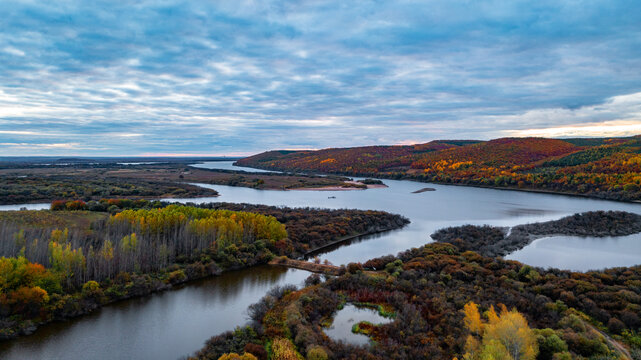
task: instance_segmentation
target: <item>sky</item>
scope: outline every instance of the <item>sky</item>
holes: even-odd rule
[[[146,156],[167,155],[246,155],[273,149],[310,149],[381,144],[412,144],[438,139],[488,139],[509,136],[621,136],[641,134],[641,1],[572,1],[502,1],[331,1],[221,1],[25,1],[0,0],[0,155]]]

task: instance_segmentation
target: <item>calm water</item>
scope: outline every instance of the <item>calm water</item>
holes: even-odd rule
[[[192,283],[179,289],[160,293],[147,297],[119,302],[103,308],[89,315],[70,321],[46,325],[38,329],[35,334],[0,344],[0,359],[175,359],[192,353],[201,348],[210,337],[247,322],[247,307],[258,300],[273,286],[281,284],[300,284],[310,274],[304,271],[278,267],[262,266],[224,274],[218,277]]]
[[[308,274],[302,271],[260,267],[232,273],[146,298],[118,303],[76,320],[42,327],[33,335],[0,344],[0,359],[174,359],[197,351],[209,337],[246,322],[246,307],[261,298],[268,289],[276,285],[289,283],[300,284]],[[383,180],[389,188],[349,191],[263,191],[238,187],[203,185],[218,190],[222,196],[213,198],[177,199],[182,202],[240,202],[297,207],[350,208],[383,210],[404,215],[413,222],[403,229],[358,239],[347,246],[331,249],[319,256],[337,265],[399,252],[431,242],[429,235],[439,228],[469,223],[511,226],[528,222],[551,220],[579,212],[594,210],[620,210],[641,213],[641,205],[564,196],[418,183],[410,181]],[[641,264],[641,235],[627,237],[599,239],[569,237],[541,239],[509,257],[537,266],[584,270],[614,266]],[[229,162],[211,162],[210,168],[239,169]],[[411,193],[427,186],[435,188],[435,192]],[[35,204],[28,208],[48,208],[48,204]],[[0,209],[19,209],[22,204]]]
[[[200,184],[205,187],[216,189],[221,195],[215,198],[189,199],[175,199],[181,202],[239,202],[296,207],[349,208],[382,210],[403,215],[411,219],[411,224],[403,229],[361,239],[347,246],[339,247],[319,256],[335,264],[344,264],[356,261],[362,262],[377,256],[395,254],[408,248],[421,246],[431,241],[430,234],[443,227],[465,224],[487,224],[501,226],[511,226],[531,222],[552,220],[576,213],[597,210],[619,210],[641,213],[641,204],[623,203],[593,199],[547,194],[431,184],[407,181],[383,180],[389,188],[347,191],[264,191],[247,188]],[[584,271],[597,268],[641,264],[641,252],[638,247],[641,242],[641,233],[615,241],[600,238],[582,242],[580,238],[556,237],[545,242],[566,245],[551,257],[548,248],[534,243],[509,257],[532,265]],[[213,162],[208,164],[212,168],[235,168],[231,162]],[[430,186],[436,191],[415,194],[411,192]],[[579,258],[573,248],[581,249],[582,254]]]
[[[636,265],[640,263],[639,257],[641,253],[641,236],[635,234],[630,236],[597,238],[587,238],[574,236],[562,237],[551,237],[539,239],[528,246],[505,257],[507,258],[543,267],[561,267],[565,269],[580,271],[609,268],[611,267]]]
[[[351,304],[346,304],[344,308],[338,311],[330,327],[324,330],[325,334],[327,335],[335,341],[343,341],[347,343],[358,345],[364,345],[369,343],[370,339],[369,337],[363,334],[357,334],[352,332],[352,327],[362,321],[367,321],[373,324],[382,324],[391,322],[393,319],[386,318],[378,314],[378,311],[370,308],[357,307]]]
[[[34,204],[29,204],[7,205],[0,205],[0,211],[19,210],[23,209],[24,208],[28,210],[36,210],[49,209],[50,207],[50,203],[36,203]]]
[[[197,168],[212,169],[231,170],[240,171],[244,171],[260,173],[265,173],[270,172],[281,173],[278,171],[274,171],[258,169],[236,166],[233,165],[234,161],[218,161],[214,162],[206,162],[190,165]]]

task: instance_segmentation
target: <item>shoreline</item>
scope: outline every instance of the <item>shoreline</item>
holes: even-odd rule
[[[391,228],[387,228],[374,230],[352,235],[347,235],[331,242],[316,248],[308,251],[301,256],[305,258],[324,249],[350,241],[360,237],[378,234],[403,228],[408,224],[403,225],[398,227]]]
[[[93,304],[75,314],[60,318],[52,318],[48,320],[43,320],[39,322],[31,322],[22,327],[5,329],[12,329],[14,333],[8,334],[0,334],[0,343],[12,340],[22,336],[28,336],[34,333],[42,326],[58,322],[66,322],[89,314],[104,307],[123,301],[150,296],[154,294],[172,290],[176,290],[194,281],[217,277],[230,272],[266,265],[273,266],[282,266],[293,267],[305,271],[316,273],[325,273],[320,270],[314,270],[301,266],[290,266],[286,264],[277,263],[278,257],[274,256],[270,261],[266,262],[244,267],[232,268],[217,273],[188,278],[176,283],[164,283],[159,287],[148,289],[147,292],[110,300],[104,303],[98,304]],[[367,232],[346,236],[309,251],[302,255],[303,258],[312,253],[328,247],[352,240],[359,237],[395,230],[403,227],[404,225],[399,227]],[[287,258],[289,261],[299,263],[308,263],[309,265],[338,268],[337,266],[331,265],[315,264],[305,260]]]
[[[382,188],[388,188],[388,186],[384,184],[364,184],[360,182],[356,181],[345,181],[345,183],[357,185],[363,185],[367,188],[357,187],[348,187],[336,186],[314,187],[304,187],[287,189],[285,190],[306,191],[345,191],[362,190]]]
[[[381,185],[375,184],[377,185],[366,185],[368,188],[348,187],[331,186],[321,187],[306,187],[286,189],[286,191],[346,191],[365,190],[379,188],[387,188],[387,185]]]
[[[528,246],[540,239],[570,236],[599,238],[628,236],[641,233],[641,214],[618,211],[590,211],[566,216],[556,220],[521,224],[510,227],[503,227],[487,225],[464,225],[442,228],[429,235],[435,242],[448,243],[457,246],[460,250],[476,252],[484,256],[493,257],[505,257]],[[612,223],[617,222],[616,228],[607,227],[604,231],[603,223]]]
[[[583,194],[572,192],[558,191],[542,189],[523,188],[499,187],[476,184],[467,184],[447,182],[425,181],[416,178],[406,177],[397,178],[382,176],[379,174],[366,174],[344,173],[326,173],[332,175],[340,175],[356,177],[370,177],[374,179],[385,180],[410,181],[427,184],[433,184],[449,186],[457,186],[490,189],[508,191],[512,191],[527,192],[566,196],[579,197],[589,199],[604,200],[616,202],[641,204],[641,199],[637,200],[630,200],[616,199],[587,194]],[[289,171],[287,170],[273,170],[273,169],[251,166],[256,169],[262,170],[279,171]],[[301,173],[314,174],[313,172],[303,172]],[[247,165],[243,165],[243,167],[251,167]]]
[[[226,273],[246,268],[250,268],[255,266],[266,265],[266,263],[262,263],[246,267],[232,268],[216,273],[184,279],[175,283],[163,283],[154,288],[147,289],[144,293],[138,294],[134,294],[119,298],[111,299],[103,303],[92,303],[81,309],[76,313],[63,317],[53,318],[36,322],[30,320],[23,326],[12,328],[1,328],[0,331],[5,330],[12,330],[13,332],[9,334],[4,334],[0,333],[0,343],[6,342],[19,337],[32,335],[42,326],[58,322],[64,322],[87,315],[104,307],[123,301],[139,298],[147,297],[153,294],[179,288],[193,281],[216,277]]]
[[[326,264],[319,264],[303,260],[299,260],[287,258],[277,257],[268,262],[268,265],[275,266],[283,266],[289,268],[293,268],[314,273],[322,274],[335,275],[335,276],[340,275],[340,269],[338,266]]]

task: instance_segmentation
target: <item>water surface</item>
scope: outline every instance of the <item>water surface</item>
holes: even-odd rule
[[[4,205],[0,205],[0,211],[23,210],[21,209],[32,210],[38,210],[49,209],[51,204],[52,203],[36,203],[32,204],[26,204]]]
[[[202,186],[214,189],[220,193],[219,197],[193,199],[175,199],[181,202],[238,202],[295,207],[346,208],[381,210],[403,215],[411,220],[411,224],[402,229],[360,239],[347,246],[335,247],[319,256],[322,260],[326,259],[335,264],[345,264],[351,262],[363,262],[374,257],[392,254],[414,247],[418,247],[432,241],[429,235],[443,227],[467,224],[486,224],[500,226],[513,226],[526,223],[553,220],[580,212],[602,210],[618,210],[641,213],[641,204],[617,202],[579,197],[539,193],[433,184],[402,180],[383,180],[388,187],[364,190],[342,191],[269,191],[247,188],[201,184]],[[641,242],[641,235],[636,234],[628,241],[609,242],[605,239],[587,238],[593,241],[567,243],[581,249],[588,256],[586,261],[573,261],[575,254],[567,248],[550,257],[547,250],[532,245],[509,257],[535,266],[552,267],[584,271],[595,268],[595,263],[589,259],[600,258],[598,263],[607,266],[627,266],[641,263],[641,253],[635,245]],[[230,168],[232,162],[211,162],[210,167]],[[437,190],[415,194],[411,193],[427,186]],[[623,259],[619,254],[629,254]],[[611,251],[603,251],[607,247]],[[634,241],[635,236],[639,242]]]
[[[370,338],[366,335],[352,332],[352,327],[362,321],[366,321],[375,324],[385,324],[394,320],[379,315],[377,310],[365,307],[358,307],[352,304],[346,304],[344,308],[338,311],[330,327],[324,330],[325,334],[335,341],[343,341],[350,344],[359,345],[364,345],[370,343]]]
[[[634,234],[628,236],[596,238],[572,236],[560,236],[541,238],[524,248],[506,256],[506,258],[543,267],[561,267],[565,269],[579,271],[596,270],[613,267],[638,265],[641,252],[641,234]]]
[[[274,285],[299,284],[310,274],[304,271],[273,266],[260,266],[249,269],[226,273],[221,276],[193,282],[179,289],[159,293],[146,297],[118,302],[102,308],[88,315],[69,321],[50,324],[41,327],[32,335],[5,342],[0,342],[0,359],[63,359],[67,360],[102,359],[175,359],[198,351],[210,337],[246,323],[248,306],[256,302]]]
[[[227,170],[242,171],[260,173],[266,173],[270,172],[275,173],[280,173],[279,171],[275,171],[258,169],[251,168],[239,166],[233,166],[234,161],[208,161],[210,162],[205,162],[189,165],[198,168]]]

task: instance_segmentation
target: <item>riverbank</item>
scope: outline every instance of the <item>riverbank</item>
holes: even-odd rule
[[[0,214],[0,232],[4,238],[14,236],[14,241],[0,242],[0,255],[26,262],[24,249],[29,260],[35,262],[40,255],[47,254],[46,250],[35,251],[39,245],[47,248],[47,242],[37,242],[49,234],[64,237],[58,241],[74,245],[66,250],[70,256],[82,257],[82,264],[73,267],[82,281],[76,284],[55,287],[49,286],[40,304],[42,310],[35,314],[17,318],[11,315],[14,309],[4,296],[0,297],[0,340],[30,334],[39,326],[50,322],[66,320],[87,314],[98,308],[118,301],[149,295],[192,281],[234,270],[265,264],[276,255],[298,256],[309,249],[335,242],[336,234],[343,232],[369,233],[373,223],[387,224],[391,228],[402,226],[408,221],[401,216],[378,211],[302,209],[245,204],[213,203],[189,207],[161,203],[121,202],[121,207],[136,206],[135,210],[122,208],[123,212],[116,215],[95,211],[13,211]],[[204,227],[206,223],[202,221],[195,223],[202,232],[190,234],[197,237],[202,235],[206,237],[195,241],[203,246],[203,252],[174,254],[173,260],[165,259],[167,266],[160,271],[140,271],[148,266],[137,262],[150,257],[153,239],[144,237],[154,229],[134,227],[136,217],[142,217],[141,227],[150,224],[160,225],[154,215],[163,210],[166,216],[182,211],[192,217],[209,214],[227,217],[248,227],[238,233],[228,226],[223,238],[210,238],[207,233],[217,234],[217,230]],[[107,223],[127,234],[114,236],[123,240],[112,243],[107,241],[100,246],[87,237],[87,228],[98,238]],[[183,235],[183,242],[194,243],[194,238],[187,236],[192,228],[179,221],[169,223],[179,227],[169,233]],[[27,265],[46,272],[53,271],[45,256],[44,261]],[[253,214],[265,220],[257,225],[241,214]],[[265,236],[278,232],[273,223],[281,227],[284,235],[277,239]],[[166,251],[176,247],[175,241],[166,239]],[[249,239],[255,231],[262,235],[252,243]],[[116,223],[123,216],[132,221]],[[10,301],[15,289],[8,288]],[[106,269],[112,269],[111,275],[105,273]],[[50,242],[49,249],[56,245]],[[70,278],[68,274],[60,279]],[[50,228],[42,228],[46,223]],[[47,265],[44,269],[39,263]]]
[[[476,188],[535,193],[558,195],[583,198],[604,200],[628,203],[641,203],[641,200],[635,199],[630,199],[604,192],[588,193],[544,189],[527,187],[511,186],[502,186],[478,184],[464,183],[452,181],[440,181],[432,179],[428,180],[422,179],[421,177],[398,173],[391,175],[383,173],[369,173],[347,172],[326,172],[329,174],[341,176],[364,177],[379,179],[413,181],[422,183]],[[271,171],[291,171],[284,168],[265,166],[254,164],[244,164],[242,166]],[[318,172],[298,170],[297,171],[304,174],[318,174]]]
[[[409,221],[401,223],[402,225],[391,226],[383,228],[373,228],[367,231],[352,235],[348,235],[326,244],[315,248],[303,254],[303,257],[307,257],[317,253],[321,252],[326,249],[350,242],[352,240],[366,236],[373,235],[395,230],[401,228],[409,223]]]
[[[289,190],[302,191],[344,191],[361,190],[381,188],[386,188],[389,186],[382,184],[384,185],[378,184],[366,184],[356,181],[345,181],[346,184],[349,184],[353,186],[330,186],[320,187],[298,188],[287,189]]]
[[[585,195],[597,198],[628,201],[641,200],[641,189],[637,180],[641,170],[638,165],[641,138],[637,137],[602,139],[590,143],[577,139],[513,138],[502,138],[485,141],[456,141],[442,140],[408,146],[377,146],[291,151],[285,152],[274,150],[254,155],[239,160],[235,163],[242,166],[348,175],[353,176],[372,176],[382,178],[405,179],[444,184],[480,185],[495,188],[529,189]]]
[[[625,236],[641,232],[641,215],[619,211],[596,211],[576,214],[552,221],[518,225],[511,228],[482,225],[484,226],[466,225],[441,229],[431,235],[432,239],[437,242],[446,242],[456,246],[463,251],[474,251],[488,257],[505,256],[515,251],[522,249],[536,240],[543,238],[557,236],[587,236],[594,237]]]
[[[146,297],[152,294],[174,289],[191,282],[213,276],[221,275],[222,273],[242,269],[238,268],[223,270],[216,267],[205,267],[212,273],[199,274],[192,271],[185,271],[188,266],[183,266],[173,271],[182,271],[181,276],[173,276],[168,272],[137,275],[130,276],[131,281],[122,283],[122,289],[129,287],[133,291],[124,293],[116,291],[106,293],[102,292],[102,296],[80,292],[65,295],[69,301],[51,317],[46,319],[31,319],[16,323],[12,325],[3,320],[3,326],[0,330],[0,342],[14,339],[20,336],[31,335],[41,326],[56,322],[62,322],[86,315],[105,306],[130,299]]]

